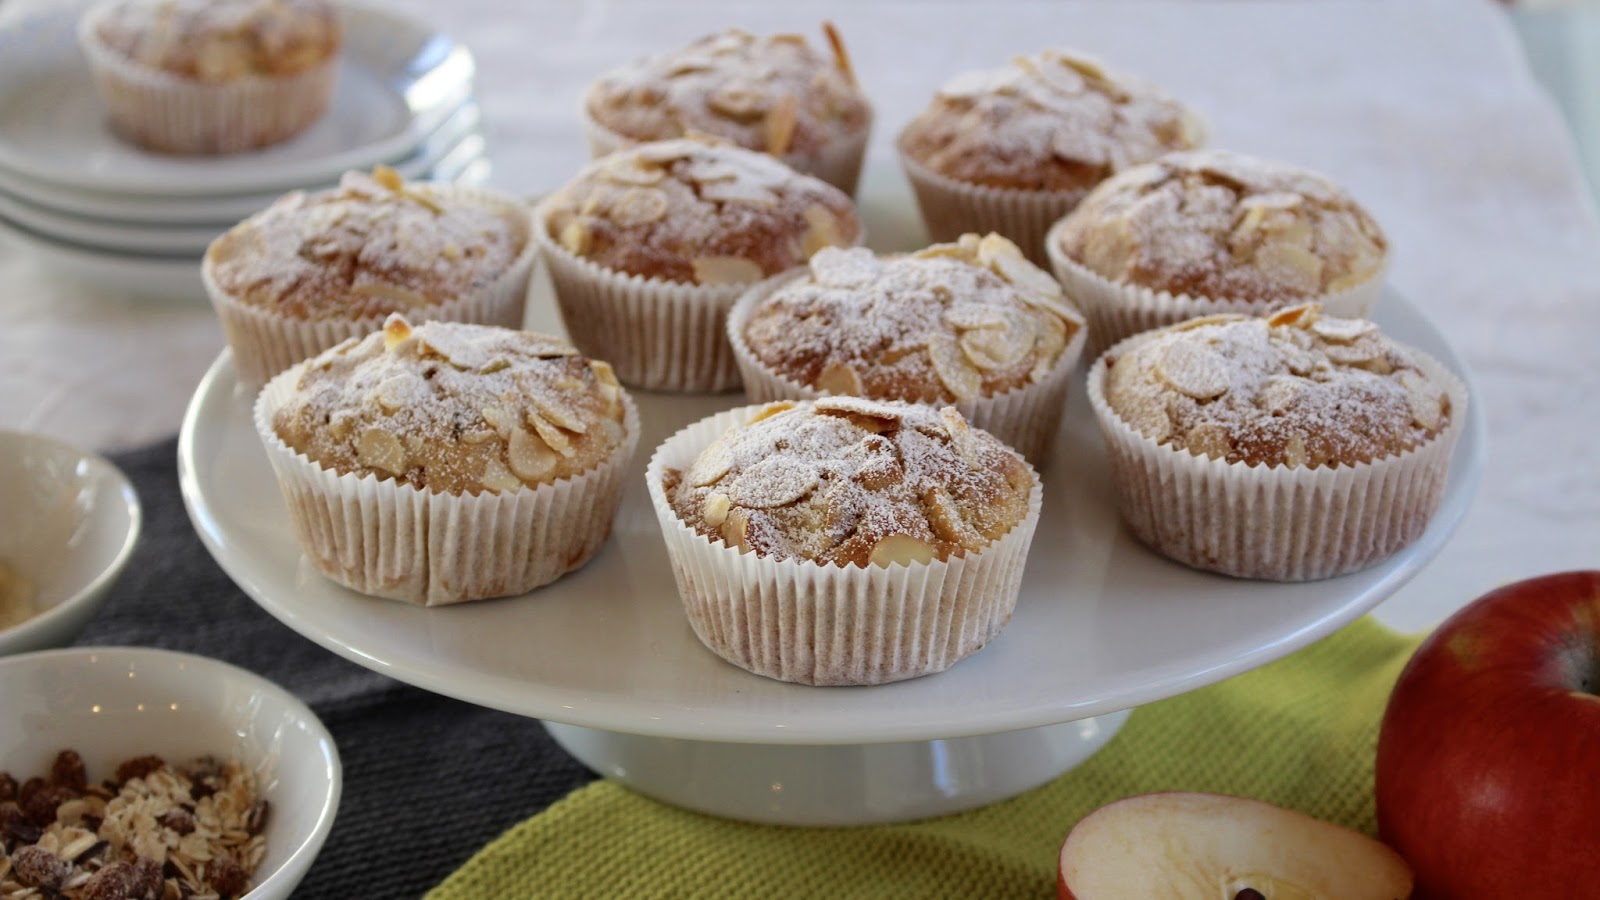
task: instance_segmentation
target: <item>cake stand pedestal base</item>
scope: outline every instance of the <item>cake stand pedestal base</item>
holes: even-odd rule
[[[1082,763],[1112,738],[1129,715],[1123,711],[1073,722],[996,734],[912,742],[833,745],[731,743],[631,735],[545,721],[544,728],[566,751],[592,769],[640,793],[669,804],[717,816],[779,825],[840,826],[904,822],[964,811],[1007,799],[1044,783]]]

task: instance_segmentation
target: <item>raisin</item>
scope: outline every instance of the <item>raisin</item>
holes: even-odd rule
[[[0,802],[17,800],[18,796],[19,786],[14,777],[7,772],[0,771]]]
[[[205,877],[207,884],[223,898],[233,898],[243,894],[248,887],[248,875],[233,857],[224,853],[213,858],[206,866]]]
[[[157,822],[163,827],[171,830],[181,836],[186,836],[192,833],[196,827],[193,815],[187,810],[180,808],[174,808],[157,817]]]
[[[88,784],[86,766],[78,753],[70,749],[66,749],[59,752],[52,765],[50,781],[54,784],[68,787],[80,794],[86,790]]]
[[[17,803],[12,801],[0,802],[0,839],[9,847],[21,843],[33,843],[40,837],[40,830],[31,824]]]
[[[69,865],[49,851],[36,846],[26,846],[18,849],[11,857],[13,873],[21,884],[57,892],[69,873]]]
[[[253,803],[247,815],[246,823],[247,831],[253,835],[261,834],[264,830],[269,819],[271,810],[270,802],[264,798],[260,798]]]
[[[226,782],[223,762],[212,756],[205,756],[196,760],[184,773],[191,781],[191,796],[197,801],[205,797],[213,795],[224,787]]]
[[[134,885],[137,878],[132,865],[126,862],[118,861],[99,869],[83,886],[82,900],[132,900],[134,893]]]
[[[55,821],[59,805],[78,796],[71,788],[60,785],[47,785],[29,796],[24,802],[22,807],[30,822],[42,829]]]
[[[148,755],[130,759],[120,764],[116,771],[116,782],[120,784],[136,778],[144,778],[165,766],[165,762],[160,756]]]

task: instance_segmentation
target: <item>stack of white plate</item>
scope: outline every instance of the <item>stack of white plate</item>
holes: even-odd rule
[[[345,37],[337,86],[327,116],[293,141],[256,152],[215,157],[181,157],[149,153],[119,139],[108,126],[75,37],[79,6],[52,8],[0,25],[0,235],[50,269],[124,293],[191,296],[201,293],[197,264],[207,244],[220,233],[289,190],[330,186],[347,170],[389,165],[409,179],[479,183],[488,177],[489,163],[473,91],[475,64],[468,50],[425,24],[390,10],[352,5],[342,6]]]

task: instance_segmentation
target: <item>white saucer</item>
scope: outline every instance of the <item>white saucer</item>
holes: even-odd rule
[[[331,180],[344,170],[404,158],[470,94],[476,64],[467,50],[424,23],[387,9],[346,4],[341,11],[345,34],[338,81],[328,114],[305,133],[284,144],[249,153],[212,157],[178,157],[147,153],[117,138],[109,129],[74,34],[79,8],[56,9],[19,19],[0,30],[0,167],[12,175],[74,189],[140,195],[198,195],[274,191]]]

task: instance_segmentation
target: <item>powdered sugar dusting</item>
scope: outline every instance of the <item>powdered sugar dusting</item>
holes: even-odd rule
[[[769,407],[770,415],[730,431],[708,448],[668,493],[679,516],[702,533],[777,559],[792,557],[842,565],[883,562],[884,547],[926,548],[927,559],[978,549],[1005,533],[1025,516],[1032,480],[1020,458],[991,436],[971,429],[956,413],[907,404],[851,400]]]
[[[1445,388],[1429,382],[1408,350],[1361,323],[1322,317],[1314,305],[1285,311],[1272,319],[1220,315],[1164,329],[1108,362],[1105,391],[1107,403],[1136,430],[1157,442],[1229,462],[1290,466],[1350,465],[1391,456],[1429,440],[1443,429],[1451,413]]]
[[[591,164],[547,203],[543,228],[569,251],[612,270],[686,283],[750,282],[794,268],[823,246],[848,246],[860,239],[861,225],[849,196],[826,182],[798,173],[768,155],[705,140],[683,139],[642,145],[615,153]]]
[[[1062,250],[1108,280],[1189,296],[1287,303],[1364,284],[1381,270],[1388,244],[1378,224],[1349,194],[1322,176],[1296,167],[1220,151],[1175,154],[1122,173],[1103,183],[1073,211],[1062,231]]]
[[[219,82],[245,76],[294,74],[319,64],[337,49],[341,37],[337,12],[325,0],[127,0],[110,8],[98,23],[97,35],[105,45],[134,61],[203,82]]]
[[[1175,151],[1189,149],[1201,143],[1203,129],[1196,115],[1151,85],[1126,76],[1112,74],[1087,57],[1055,50],[1015,59],[1010,67],[991,71],[967,73],[950,80],[901,136],[901,149],[935,171],[964,182],[1033,190],[1067,190],[1087,188],[1120,169]]]
[[[484,326],[434,321],[413,327],[393,316],[384,331],[340,345],[313,360],[300,377],[296,394],[274,415],[274,430],[289,446],[342,473],[370,473],[441,493],[515,490],[523,484],[539,484],[588,470],[619,446],[623,436],[621,391],[606,365],[590,362],[559,338]]]
[[[386,185],[362,173],[347,173],[338,188],[315,193],[293,192],[224,234],[207,250],[215,278],[224,290],[242,302],[296,318],[377,318],[396,312],[407,313],[472,294],[508,270],[528,240],[525,216],[443,187],[406,184],[393,177]]]

